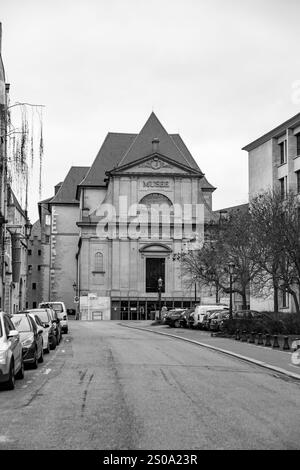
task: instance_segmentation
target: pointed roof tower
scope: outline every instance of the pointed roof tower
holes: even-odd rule
[[[169,135],[160,122],[153,111],[142,129],[118,163],[118,166],[124,165],[132,162],[151,154],[155,151],[179,163],[192,167],[190,162],[176,144],[172,137]]]

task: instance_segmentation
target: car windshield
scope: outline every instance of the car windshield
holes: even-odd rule
[[[31,326],[26,316],[24,315],[13,315],[12,320],[14,324],[16,329],[20,332],[30,332],[31,330]]]
[[[41,312],[37,312],[37,315],[42,322],[44,323],[48,323],[49,321],[48,315],[46,311],[39,311]]]

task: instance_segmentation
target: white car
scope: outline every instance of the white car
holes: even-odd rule
[[[46,308],[50,307],[51,308],[56,312],[58,317],[60,321],[61,329],[63,333],[68,333],[68,318],[66,308],[64,302],[56,301],[52,301],[50,302],[43,302],[39,304],[39,308]]]
[[[196,328],[202,328],[202,324],[205,316],[209,311],[222,310],[229,310],[229,309],[226,305],[216,304],[214,305],[198,305],[195,307],[195,311],[192,315],[194,319],[193,327]]]
[[[38,327],[42,329],[43,347],[43,352],[48,353],[50,352],[49,331],[49,327],[44,327],[43,323],[38,315],[39,311],[29,310],[27,310],[28,315],[34,320]]]
[[[20,379],[24,379],[24,366],[22,354],[22,345],[20,339],[19,333],[16,329],[9,315],[3,312],[0,312],[0,383],[5,385],[8,390],[14,389],[15,383],[15,378]]]

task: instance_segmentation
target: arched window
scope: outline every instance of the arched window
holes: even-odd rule
[[[103,254],[100,252],[96,252],[98,253],[95,253],[94,265],[94,269],[95,271],[102,272],[103,270]]]

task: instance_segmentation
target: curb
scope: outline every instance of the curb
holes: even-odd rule
[[[171,334],[152,330],[153,329],[148,329],[140,327],[134,326],[130,326],[122,323],[118,323],[122,326],[129,328],[153,333],[173,338],[182,340],[211,350],[225,354],[229,356],[237,358],[244,361],[267,369],[284,375],[297,380],[300,380],[300,374],[297,374],[261,361],[245,356],[214,346],[194,340]]]

